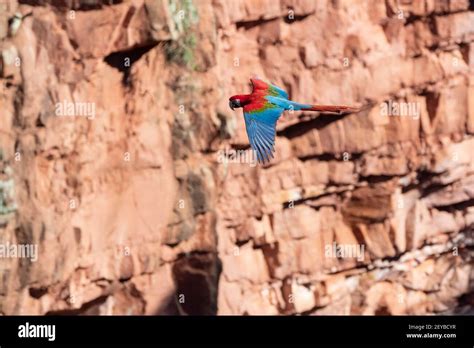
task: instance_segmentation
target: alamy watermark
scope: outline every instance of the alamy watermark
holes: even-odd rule
[[[65,100],[62,102],[56,103],[55,108],[55,112],[56,116],[68,117],[72,117],[76,116],[81,117],[85,117],[91,120],[95,118],[95,103],[91,102],[70,102]]]
[[[347,258],[354,258],[358,260],[356,261],[363,262],[365,255],[365,244],[337,244],[335,241],[331,244],[325,244],[325,257],[330,258],[340,258],[338,259]]]
[[[44,325],[36,324],[31,324],[27,322],[18,326],[18,338],[44,338],[50,341],[55,341],[55,336],[56,338],[55,332],[56,332],[55,328],[56,328],[55,324],[42,324]]]
[[[226,149],[219,150],[217,154],[218,158],[217,157],[217,162],[223,164],[247,164],[252,167],[256,166],[258,162],[255,153],[252,149],[247,150],[235,149],[226,148]]]
[[[38,244],[12,244],[8,242],[0,245],[0,259],[5,258],[29,258],[32,262],[36,262],[38,258]]]
[[[383,116],[392,116],[407,117],[411,117],[416,120],[420,118],[420,112],[421,108],[420,103],[416,102],[398,102],[390,100],[388,102],[384,102],[380,104],[380,114]]]

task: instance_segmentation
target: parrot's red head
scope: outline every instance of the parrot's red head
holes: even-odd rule
[[[239,108],[243,107],[251,102],[250,97],[250,95],[236,95],[229,98],[229,106],[233,111],[235,108]]]

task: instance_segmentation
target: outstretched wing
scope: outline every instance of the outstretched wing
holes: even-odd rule
[[[285,91],[281,88],[275,85],[267,83],[261,80],[256,78],[254,78],[250,79],[251,83],[252,83],[253,89],[252,93],[256,91],[261,91],[266,95],[267,95],[284,98],[284,99],[288,99],[288,95],[286,91]]]
[[[245,122],[247,133],[251,147],[256,153],[258,162],[263,163],[269,162],[273,156],[275,140],[276,126],[276,122],[284,110],[283,108],[273,105],[267,102],[262,110],[248,111],[244,111]]]

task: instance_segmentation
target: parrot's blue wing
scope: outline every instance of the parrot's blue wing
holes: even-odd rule
[[[273,90],[277,96],[281,97],[285,99],[288,99],[289,97],[287,92],[281,88],[275,85],[271,84],[269,84],[270,88],[270,90]]]
[[[275,140],[276,126],[276,122],[283,112],[283,108],[267,103],[265,110],[256,112],[244,112],[245,123],[248,137],[251,147],[256,153],[258,162],[265,163],[270,161],[273,156]]]

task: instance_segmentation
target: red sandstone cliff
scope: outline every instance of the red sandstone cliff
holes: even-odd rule
[[[244,0],[0,0],[0,243],[38,245],[38,258],[0,258],[0,313],[7,314],[357,314],[411,314],[467,312],[473,307],[474,149],[474,14],[468,0],[346,0]],[[249,148],[241,113],[228,109],[228,96],[249,91],[248,78],[256,74],[285,88],[294,101],[364,105],[363,112],[339,117],[305,113],[284,114],[278,125],[275,160],[268,166],[253,166],[231,157]],[[93,113],[58,117],[58,103],[85,103],[95,109]],[[403,116],[383,114],[382,105],[415,105],[419,112]],[[339,245],[354,246],[361,250],[360,258],[333,255]]]

